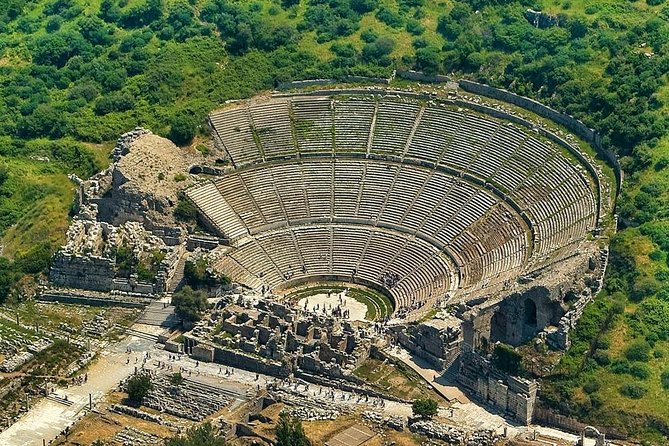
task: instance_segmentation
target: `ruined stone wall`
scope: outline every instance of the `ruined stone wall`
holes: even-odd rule
[[[93,256],[82,256],[60,251],[54,256],[50,272],[50,279],[53,284],[60,287],[69,288],[78,288],[99,291],[109,291],[113,289],[114,263],[113,259]]]
[[[448,76],[436,74],[434,75],[430,75],[419,71],[409,70],[397,70],[396,73],[397,77],[410,80],[424,82],[435,83],[439,83],[448,82],[451,80]]]
[[[488,360],[477,354],[470,351],[464,350],[461,356],[461,364],[457,379],[459,383],[474,393],[476,397],[500,410],[506,412],[516,420],[527,425],[531,424],[536,400],[538,387],[536,382],[508,375],[496,369]]]
[[[543,332],[549,344],[559,349],[565,349],[568,345],[568,332],[582,314],[584,307],[601,288],[604,271],[606,267],[607,251],[592,245],[588,250],[579,252],[557,264],[538,272],[536,276],[526,276],[515,286],[515,290],[483,302],[462,313],[463,342],[476,350],[484,350],[497,341],[516,346],[521,345]]]
[[[438,328],[428,324],[422,324],[405,326],[403,325],[390,328],[396,341],[405,348],[416,355],[424,359],[434,366],[441,370],[447,368],[456,361],[460,353],[462,335],[460,327],[462,322],[453,320],[451,327]]]
[[[292,372],[290,365],[273,361],[244,353],[236,350],[232,350],[221,346],[214,346],[203,343],[201,339],[189,336],[185,336],[185,351],[192,355],[197,359],[206,360],[209,358],[209,351],[213,350],[213,362],[236,367],[250,371],[278,377],[288,377]]]
[[[604,279],[604,275],[608,265],[609,255],[608,247],[601,251],[600,268],[600,272],[596,280],[597,287],[594,291],[586,290],[571,306],[568,312],[563,315],[558,324],[557,330],[547,332],[546,337],[547,343],[553,348],[565,350],[569,348],[571,344],[569,337],[570,332],[575,326],[585,310],[585,308],[597,295],[603,287]]]

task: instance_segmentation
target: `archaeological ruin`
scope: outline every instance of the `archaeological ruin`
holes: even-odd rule
[[[88,180],[72,178],[78,185],[78,206],[63,247],[54,258],[46,294],[52,300],[143,302],[173,293],[185,283],[184,267],[187,262],[202,262],[210,273],[231,279],[218,289],[207,289],[213,308],[178,341],[166,340],[164,349],[205,362],[238,367],[282,380],[298,377],[306,383],[336,381],[360,394],[379,396],[352,373],[366,358],[387,358],[387,347],[400,346],[441,372],[455,368],[458,384],[471,395],[522,423],[531,423],[538,384],[497,370],[489,359],[496,343],[518,346],[535,338],[554,350],[565,350],[570,344],[569,334],[588,302],[599,292],[608,259],[607,239],[613,226],[611,195],[616,190],[582,140],[551,124],[502,103],[468,93],[468,87],[444,94],[372,88],[279,93],[231,103],[209,115],[211,137],[205,151],[181,148],[141,127],[119,138],[111,166]],[[326,303],[313,312],[290,297],[294,289],[329,283],[383,297],[391,303],[386,315],[371,297],[365,302],[368,321],[353,320],[340,292],[319,291]],[[177,395],[184,404],[204,406],[200,389],[189,398]],[[150,399],[158,409],[169,394],[159,388]],[[418,431],[439,429],[426,422],[412,425]],[[441,429],[439,435],[448,438],[462,433]],[[214,408],[227,404],[222,394]],[[190,221],[181,214],[190,207]]]

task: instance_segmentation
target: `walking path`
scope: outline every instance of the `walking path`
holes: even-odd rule
[[[88,372],[88,381],[81,385],[64,388],[58,388],[53,399],[42,398],[19,420],[0,434],[0,446],[42,446],[43,442],[48,444],[85,414],[86,410],[89,406],[89,393],[94,405],[98,402],[122,380],[134,372],[136,364],[134,360],[144,356],[144,352],[148,351],[154,343],[134,336],[129,336],[120,342],[111,346],[109,351],[102,352],[100,359],[93,364]],[[126,364],[127,355],[125,351],[129,346],[133,352],[133,360]],[[68,401],[69,405],[54,400]]]

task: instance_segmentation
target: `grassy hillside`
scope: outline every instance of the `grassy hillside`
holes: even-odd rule
[[[545,397],[563,412],[659,442],[669,431],[669,363],[669,263],[669,85],[666,78],[669,71],[669,7],[664,0],[454,0],[0,0],[0,231],[5,259],[0,259],[0,299],[7,297],[19,277],[45,271],[51,251],[61,242],[74,190],[66,175],[74,172],[83,178],[103,166],[115,137],[140,124],[183,144],[205,130],[202,119],[208,111],[229,99],[250,96],[285,80],[349,75],[387,75],[396,67],[470,77],[532,97],[578,117],[601,132],[607,145],[619,154],[627,177],[618,205],[621,227],[612,244],[612,261],[603,295],[589,308],[576,333],[573,347],[544,386]],[[537,29],[523,15],[529,7],[555,16],[554,26]]]

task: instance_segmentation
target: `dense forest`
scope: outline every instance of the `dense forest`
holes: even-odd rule
[[[0,226],[4,257],[0,259],[0,299],[15,299],[35,285],[35,277],[47,270],[51,254],[62,241],[74,192],[67,174],[85,177],[108,164],[108,153],[118,135],[140,124],[183,145],[206,134],[203,117],[227,99],[247,97],[284,81],[308,78],[344,78],[348,75],[387,76],[397,67],[471,78],[533,97],[583,120],[602,134],[606,145],[618,153],[627,178],[617,206],[620,228],[611,245],[612,257],[604,292],[588,309],[575,334],[574,345],[542,387],[544,398],[564,413],[654,441],[669,433],[669,226],[669,83],[669,6],[662,0],[254,0],[0,0]],[[524,16],[528,7],[545,12],[555,19],[539,28]]]

